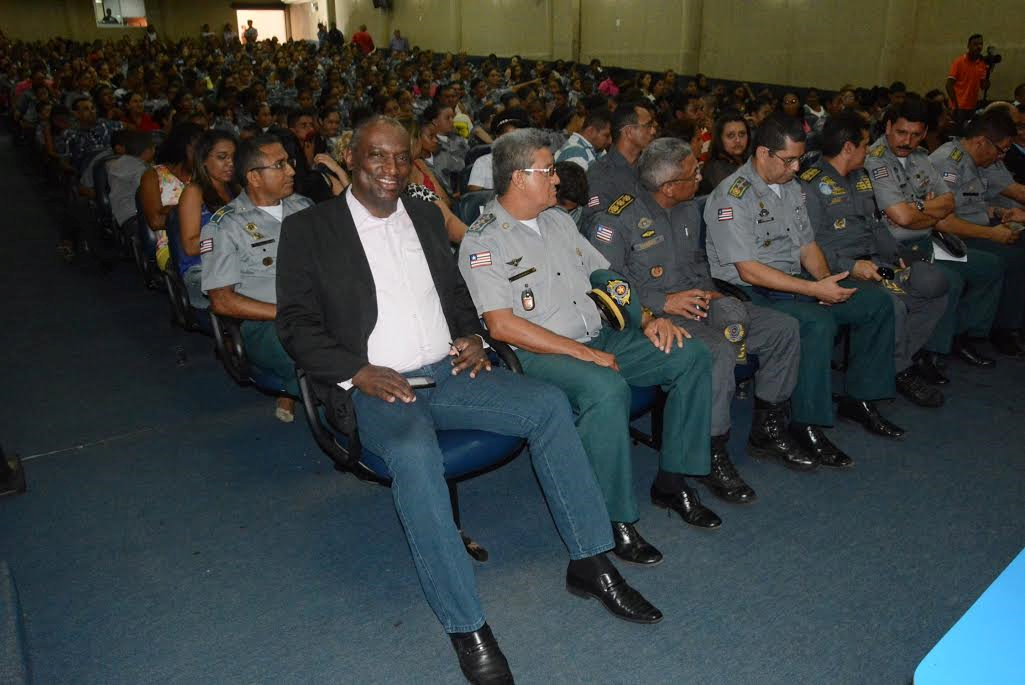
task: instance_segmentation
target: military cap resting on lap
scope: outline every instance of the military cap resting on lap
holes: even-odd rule
[[[606,212],[599,215],[589,234],[592,244],[610,261],[611,267],[628,277],[642,304],[658,315],[668,316],[712,351],[711,474],[700,479],[717,495],[733,502],[753,501],[755,494],[736,472],[727,449],[730,427],[730,406],[736,384],[734,370],[739,354],[757,353],[761,366],[755,381],[756,411],[751,433],[762,454],[780,459],[785,465],[798,470],[814,469],[819,461],[790,439],[786,406],[797,381],[800,350],[798,322],[788,315],[719,293],[711,277],[705,253],[700,241],[701,219],[699,207],[692,199],[700,181],[699,165],[688,144],[673,138],[659,138],[645,149],[637,163],[638,182],[612,203]]]
[[[929,377],[920,373],[913,360],[929,339],[946,309],[948,281],[944,273],[932,263],[916,260],[906,263],[899,255],[899,246],[883,222],[878,220],[871,179],[863,167],[870,140],[868,126],[856,113],[842,113],[827,120],[822,133],[823,158],[800,175],[807,209],[817,240],[833,272],[845,271],[864,288],[884,288],[893,301],[895,316],[895,362],[897,390],[915,404],[927,407],[940,407],[944,400],[942,393],[927,382]]]
[[[888,295],[881,289],[858,289],[858,283],[847,278],[847,272],[833,274],[815,239],[799,185],[794,177],[805,148],[805,134],[799,122],[782,116],[770,116],[756,129],[753,157],[734,174],[726,178],[708,198],[704,214],[707,225],[707,251],[712,275],[746,289],[754,302],[797,317],[801,327],[801,358],[798,382],[791,399],[793,421],[801,426],[830,426],[833,422],[831,360],[835,339],[841,324],[850,326],[850,357],[838,409],[840,415],[860,423],[871,432],[889,437],[900,437],[904,431],[884,418],[873,401],[894,396],[894,309]]]
[[[690,524],[705,528],[718,527],[720,518],[703,506],[683,475],[709,472],[710,355],[706,346],[695,340],[684,341],[684,332],[668,320],[644,315],[620,331],[602,325],[599,313],[586,294],[591,288],[591,273],[608,268],[608,261],[580,234],[572,220],[556,207],[554,160],[540,132],[526,128],[501,137],[494,145],[494,176],[498,197],[486,206],[483,216],[469,228],[460,250],[460,268],[492,336],[516,347],[526,375],[553,383],[565,391],[577,415],[576,425],[604,494],[621,558],[642,563],[656,563],[662,555],[639,535],[633,525],[640,518],[633,487],[629,428],[630,386],[660,385],[667,390],[660,469],[650,494],[657,505],[675,509]],[[635,295],[628,288],[611,289],[625,303]]]

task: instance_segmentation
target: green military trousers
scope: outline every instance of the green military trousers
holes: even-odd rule
[[[984,252],[997,258],[1003,271],[1003,283],[995,316],[992,322],[994,326],[1003,329],[1021,329],[1025,320],[1025,246],[1020,239],[1015,243],[1006,245],[983,239],[966,239],[964,242],[974,251]],[[981,336],[986,333],[972,333]],[[970,256],[969,263],[973,260]]]
[[[253,321],[247,320],[242,322],[241,331],[246,354],[251,364],[282,379],[284,393],[297,398],[300,393],[294,362],[282,346],[276,332],[275,321]]]
[[[617,332],[604,326],[599,335],[586,345],[615,355],[620,372],[564,355],[538,354],[517,350],[525,375],[556,385],[565,392],[575,412],[577,429],[605,498],[610,520],[629,523],[637,521],[639,516],[632,478],[630,423],[631,386],[641,387],[659,385],[667,392],[660,459],[660,469],[681,474],[706,475],[710,467],[711,354],[704,344],[696,340],[686,340],[682,349],[674,347],[669,354],[660,351],[636,327]]]
[[[949,284],[947,309],[924,347],[928,351],[947,354],[951,351],[953,336],[963,333],[976,337],[988,337],[997,312],[1003,283],[1003,267],[998,257],[988,252],[970,248],[967,262],[940,260],[933,261],[947,277]],[[931,257],[933,253],[932,238],[928,236],[905,244],[915,252],[921,251]]]
[[[794,317],[800,322],[801,358],[797,384],[791,396],[791,417],[794,422],[811,425],[832,426],[834,421],[831,363],[835,341],[840,325],[850,325],[850,353],[846,374],[846,394],[857,400],[874,400],[895,396],[894,333],[895,322],[893,305],[889,294],[883,288],[863,287],[864,283],[846,278],[838,283],[843,287],[860,289],[845,302],[828,306],[797,298],[771,297],[748,287],[743,288],[751,295],[753,303],[773,308]]]

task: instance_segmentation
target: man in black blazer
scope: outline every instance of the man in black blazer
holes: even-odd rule
[[[315,382],[316,392],[330,404],[335,419],[351,424],[358,415],[361,444],[383,457],[393,478],[392,494],[426,598],[451,638],[464,674],[472,682],[513,682],[507,662],[484,619],[471,565],[452,517],[435,430],[471,428],[527,438],[535,471],[571,559],[567,572],[567,589],[578,595],[595,597],[620,618],[641,623],[656,623],[663,615],[627,584],[604,554],[613,544],[604,501],[574,427],[571,409],[563,393],[554,387],[490,367],[483,349],[482,328],[447,241],[442,216],[436,206],[402,196],[412,164],[408,135],[397,121],[379,116],[364,123],[354,135],[346,161],[352,173],[352,186],[341,196],[289,217],[282,231],[277,274],[277,329],[284,348]]]

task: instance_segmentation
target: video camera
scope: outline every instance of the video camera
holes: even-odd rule
[[[982,56],[982,60],[991,68],[1002,61],[1002,55],[996,53],[996,48],[991,45],[987,46],[985,54]]]

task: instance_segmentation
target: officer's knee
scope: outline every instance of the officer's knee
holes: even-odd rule
[[[586,389],[578,398],[579,409],[581,413],[598,405],[609,405],[629,407],[631,399],[631,391],[629,385],[620,373],[609,368],[597,367],[590,371]]]
[[[839,330],[835,318],[827,312],[823,311],[810,316],[804,317],[800,320],[799,325],[801,344],[803,349],[814,349],[820,347],[831,349],[835,338]]]

